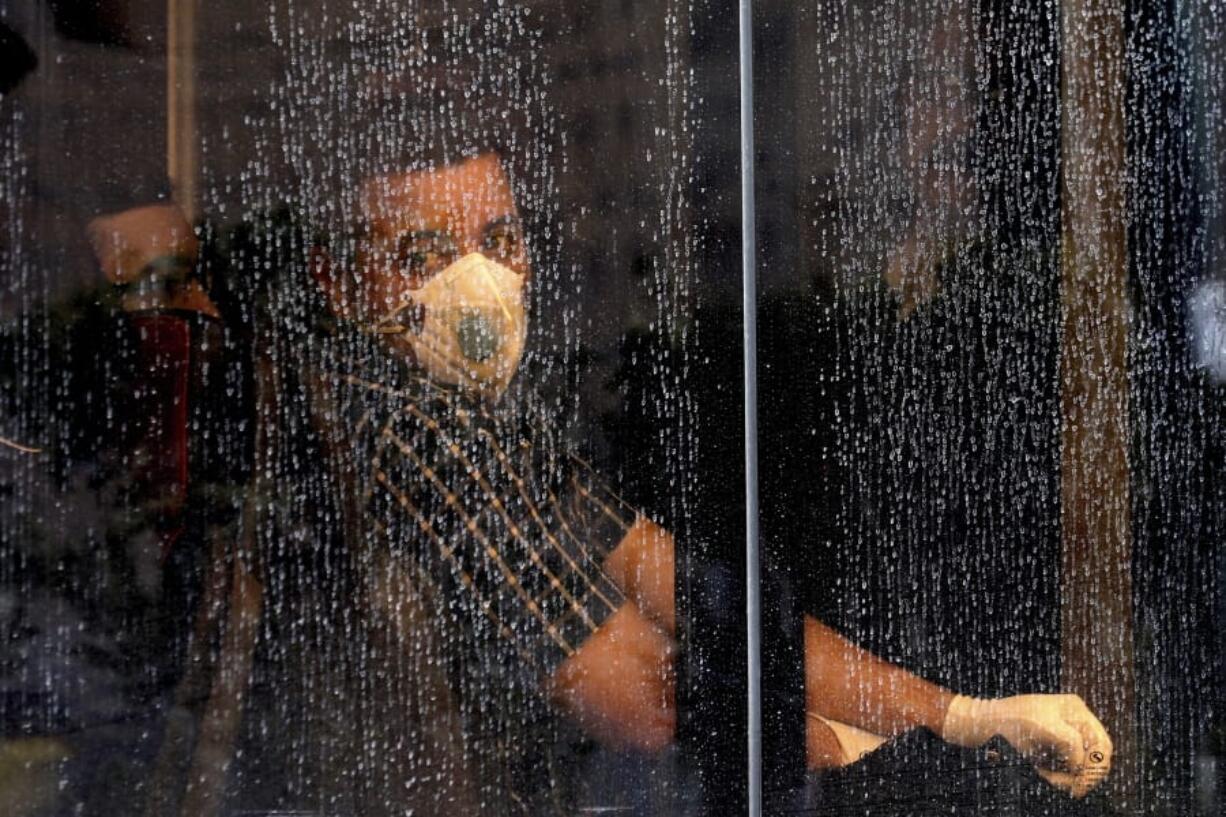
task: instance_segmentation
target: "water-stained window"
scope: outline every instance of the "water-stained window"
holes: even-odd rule
[[[257,3],[0,1],[0,811],[17,815],[786,814],[1216,814],[1221,807],[1223,536],[1221,18],[1216,6],[1096,0],[863,2],[265,0]]]

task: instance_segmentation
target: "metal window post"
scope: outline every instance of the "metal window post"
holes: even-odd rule
[[[760,817],[762,810],[762,746],[759,553],[757,441],[756,252],[754,170],[752,27],[752,0],[739,0],[739,53],[742,237],[744,405],[745,460],[746,565],[747,739],[748,817]]]

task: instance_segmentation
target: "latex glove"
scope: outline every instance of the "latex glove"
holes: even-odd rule
[[[950,703],[942,728],[942,737],[949,742],[966,747],[978,747],[997,735],[1002,736],[1025,757],[1035,763],[1040,774],[1049,782],[1080,798],[1102,782],[1110,770],[1113,748],[1110,736],[1078,695],[1022,695],[999,699],[979,699],[958,695]]]

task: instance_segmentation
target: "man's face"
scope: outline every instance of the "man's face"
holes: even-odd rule
[[[484,154],[450,166],[383,177],[367,182],[362,192],[366,224],[355,258],[355,289],[351,315],[360,320],[375,321],[412,301],[417,292],[451,264],[470,253],[480,253],[528,280],[531,269],[508,176],[495,154]]]
[[[381,177],[365,184],[360,192],[364,220],[354,248],[351,270],[331,270],[320,277],[334,311],[386,339],[389,350],[412,361],[431,378],[494,396],[501,394],[517,369],[526,337],[525,293],[530,265],[508,177],[495,154],[486,154],[446,167]]]

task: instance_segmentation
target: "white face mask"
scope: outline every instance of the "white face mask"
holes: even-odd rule
[[[524,300],[524,277],[478,252],[460,258],[412,293],[412,298],[377,323],[373,329],[378,333],[392,336],[394,344],[403,343],[408,345],[420,367],[434,380],[471,389],[492,398],[500,396],[514,375],[523,353],[527,328]]]

